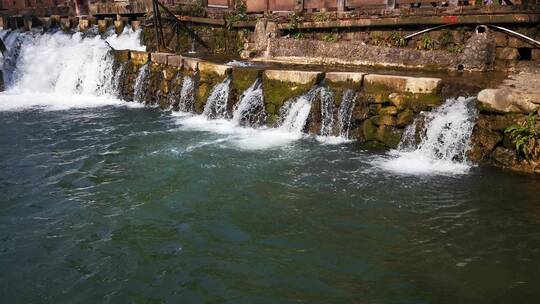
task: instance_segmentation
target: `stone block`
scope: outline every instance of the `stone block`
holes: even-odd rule
[[[105,33],[110,24],[108,19],[97,20],[98,29],[99,33]]]
[[[129,50],[114,50],[113,52],[115,56],[116,59],[121,62],[125,62],[129,60],[130,57],[129,54],[130,53]]]
[[[173,55],[172,53],[154,52],[155,53],[151,53],[151,60],[153,63],[167,65],[169,56]]]
[[[120,20],[115,20],[114,23],[115,32],[118,36],[119,35],[123,32],[125,24],[124,21]]]
[[[519,56],[519,53],[517,49],[515,48],[497,48],[496,51],[496,57],[497,59],[508,60],[517,60]]]
[[[283,82],[288,82],[300,84],[306,84],[310,83],[317,82],[323,74],[323,73],[315,71],[306,71],[284,70],[266,70],[264,73],[265,77],[271,80],[275,80]]]
[[[83,32],[88,31],[86,30],[90,27],[90,23],[89,20],[85,19],[80,19],[79,22],[78,26],[80,31]]]
[[[335,82],[350,82],[361,83],[364,75],[364,73],[350,72],[330,72],[326,73],[325,77],[328,81]]]
[[[504,33],[498,32],[494,32],[494,39],[496,47],[507,47],[508,45],[508,35]]]
[[[183,57],[178,55],[172,55],[167,57],[167,65],[179,68],[182,68],[183,66]]]
[[[150,53],[146,52],[136,51],[130,51],[130,59],[133,63],[137,65],[141,65],[146,64],[149,60],[150,62]]]
[[[68,18],[61,18],[60,21],[60,26],[63,31],[67,31],[71,28],[70,23],[70,19]]]
[[[377,86],[384,86],[390,89],[398,92],[421,93],[437,93],[442,82],[442,80],[438,78],[418,77],[397,76],[389,75],[369,74],[364,76],[364,82],[366,86],[372,85]]]
[[[224,76],[225,75],[231,71],[231,67],[224,65],[217,64],[205,61],[200,61],[199,64],[198,68],[201,73],[205,73],[216,74],[220,76]]]
[[[131,26],[133,30],[137,30],[141,28],[141,21],[137,20],[133,20],[135,21],[131,21]]]
[[[535,61],[540,61],[540,49],[533,49],[531,53],[531,59]]]
[[[187,71],[197,71],[198,69],[199,64],[201,61],[200,59],[196,58],[183,57],[183,69]]]

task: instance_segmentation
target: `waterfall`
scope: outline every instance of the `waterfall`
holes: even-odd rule
[[[227,107],[229,96],[231,79],[232,78],[228,77],[213,88],[211,93],[207,100],[204,108],[203,115],[210,118],[226,118],[227,114]]]
[[[170,89],[170,91],[167,98],[169,104],[172,109],[178,110],[181,96],[182,81],[182,77],[181,73],[177,73],[171,82],[173,84]]]
[[[320,87],[321,117],[321,123],[320,136],[329,136],[333,135],[334,123],[334,96],[332,92],[329,88],[325,87]]]
[[[150,73],[150,66],[147,62],[146,64],[140,67],[136,78],[134,84],[134,95],[133,99],[135,102],[144,103],[146,98],[147,93],[145,90],[145,84],[147,83]]]
[[[353,89],[349,89],[344,91],[338,112],[338,128],[339,136],[346,139],[349,137],[350,124],[355,103],[356,99],[356,94]]]
[[[232,121],[237,125],[260,126],[266,121],[266,114],[263,96],[262,81],[258,78],[240,97],[240,99],[235,106]]]
[[[128,66],[128,62],[124,62],[119,64],[118,65],[115,72],[114,81],[114,90],[116,93],[116,97],[122,98],[121,94],[123,85],[123,81],[126,75],[127,70]]]
[[[280,129],[295,133],[302,132],[305,126],[310,113],[312,104],[314,100],[319,92],[320,88],[319,87],[315,87],[306,93],[300,96],[293,98],[286,102],[280,110],[280,116],[281,120]]]
[[[128,28],[125,36],[108,37],[107,42],[99,36],[77,32],[73,33],[32,31],[28,32],[11,31],[5,34],[5,39],[8,52],[4,59],[4,69],[7,91],[14,93],[53,93],[63,95],[89,95],[93,96],[116,95],[117,79],[114,72],[114,58],[110,51],[110,45],[116,45],[119,49],[123,46],[130,47],[140,43],[138,35],[130,35]]]
[[[424,117],[415,121],[423,124],[423,126],[411,125],[405,132],[401,141],[399,148],[391,153],[392,158],[383,162],[381,166],[392,171],[403,173],[421,174],[444,173],[451,174],[466,173],[471,166],[467,159],[467,154],[470,148],[470,137],[476,120],[477,112],[474,103],[475,98],[465,98],[461,97],[456,99],[449,99],[442,105],[428,113],[424,113]],[[420,129],[421,141],[416,145],[417,129]]]
[[[180,95],[179,106],[179,110],[185,112],[194,112],[195,90],[195,81],[193,76],[184,76],[183,78],[181,90]]]

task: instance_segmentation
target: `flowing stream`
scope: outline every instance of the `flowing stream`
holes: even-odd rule
[[[330,101],[333,97],[320,85],[286,102],[275,119],[275,128],[259,124],[265,113],[261,84],[258,80],[236,100],[232,100],[230,78],[213,87],[203,115],[193,115],[195,78],[184,75],[177,100],[180,111],[165,111],[119,100],[122,66],[114,65],[106,41],[116,48],[141,49],[138,33],[128,30],[123,35],[86,33],[0,32],[10,51],[3,60],[8,91],[0,93],[0,294],[3,303],[455,303],[526,303],[539,297],[540,273],[540,205],[538,201],[538,178],[473,166],[465,159],[475,118],[474,99],[450,99],[430,113],[424,113],[408,128],[399,149],[387,153],[344,140],[332,145],[304,132],[310,125],[310,114],[321,101],[322,133],[348,139],[357,93],[345,90],[338,109]],[[133,94],[143,103],[149,67],[140,68]]]

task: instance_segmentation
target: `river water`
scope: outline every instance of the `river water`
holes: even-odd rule
[[[456,146],[441,148],[461,133],[442,131],[455,120],[467,129],[468,110],[463,99],[447,102],[430,120],[428,132],[451,136],[440,145],[429,135],[421,146],[386,152],[341,139],[303,135],[295,123],[275,129],[239,127],[235,122],[184,113],[171,113],[117,100],[93,80],[71,87],[67,78],[48,87],[44,81],[31,82],[29,73],[0,96],[0,289],[1,303],[509,303],[535,303],[540,295],[540,178],[476,166],[441,153]]]

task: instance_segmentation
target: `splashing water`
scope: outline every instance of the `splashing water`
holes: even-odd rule
[[[149,77],[150,66],[148,63],[142,66],[141,66],[139,70],[136,78],[134,84],[134,96],[133,98],[135,102],[143,103],[147,100],[145,100],[146,95],[145,86],[147,82]]]
[[[321,109],[321,123],[320,136],[329,136],[333,135],[334,123],[334,96],[332,92],[329,88],[325,87],[321,87],[320,91]]]
[[[181,89],[179,105],[179,110],[185,112],[194,112],[195,92],[195,81],[193,76],[184,76]]]
[[[43,32],[37,29],[29,32],[11,31],[2,31],[8,50],[4,59],[4,78],[6,82],[6,91],[0,95],[0,110],[14,110],[23,108],[40,107],[55,109],[104,105],[121,103],[116,97],[118,93],[119,76],[108,43],[99,36],[88,33]],[[109,44],[114,44],[128,48],[136,43],[140,44],[138,36],[129,34],[129,29],[126,29],[127,35],[120,40],[123,35],[108,38]]]
[[[220,118],[226,118],[227,114],[227,106],[229,97],[230,89],[231,79],[232,78],[228,77],[220,83],[215,86],[207,100],[203,113],[203,115],[209,118],[219,119]]]
[[[263,96],[262,81],[258,78],[240,97],[239,102],[235,106],[232,120],[236,125],[259,126],[265,122],[266,116],[264,101]]]
[[[470,138],[477,114],[474,102],[475,98],[465,98],[461,97],[457,99],[449,99],[442,105],[430,113],[425,114],[424,123],[421,134],[424,134],[420,143],[415,147],[416,126],[412,125],[404,134],[400,148],[391,152],[388,158],[374,161],[376,165],[390,171],[406,174],[464,174],[471,168],[471,164],[467,161],[467,153],[470,148],[469,144]]]
[[[288,131],[294,133],[298,133],[302,132],[305,126],[310,113],[311,107],[313,102],[320,90],[320,87],[315,87],[306,93],[300,96],[293,98],[285,103],[280,110],[280,114],[281,120],[280,129]]]
[[[141,29],[133,30],[130,26],[126,26],[121,34],[117,35],[112,28],[108,30],[106,35],[108,36],[105,40],[113,49],[118,50],[125,50],[146,51],[146,46],[142,45],[140,37],[141,37],[142,31]]]
[[[349,138],[349,133],[352,115],[355,103],[356,97],[357,97],[354,91],[349,89],[343,93],[342,100],[339,107],[338,114],[338,128],[339,136],[346,139]]]

